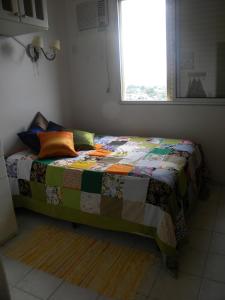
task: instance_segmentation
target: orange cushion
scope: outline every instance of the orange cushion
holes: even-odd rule
[[[42,132],[38,133],[38,137],[39,137],[41,149],[40,152],[38,156],[40,159],[50,157],[73,157],[77,156],[77,154],[74,148],[73,132],[61,131],[57,131],[59,132]]]

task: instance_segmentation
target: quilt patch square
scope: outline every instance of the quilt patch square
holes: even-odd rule
[[[169,148],[154,148],[150,153],[158,155],[168,155],[173,153],[173,150]]]
[[[77,190],[72,189],[63,187],[61,191],[62,193],[62,203],[64,207],[66,207],[75,209],[80,210],[80,204],[81,192]]]
[[[41,183],[45,183],[45,179],[46,175],[47,165],[42,164],[41,162],[35,161],[34,161],[32,165],[30,179],[32,181],[40,182]]]
[[[20,195],[27,197],[31,197],[30,198],[32,197],[32,193],[31,189],[30,182],[27,181],[22,179],[18,179],[18,182]]]
[[[104,157],[108,156],[113,152],[105,149],[100,149],[102,148],[95,150],[94,151],[90,151],[89,154],[90,156],[103,157]]]
[[[158,206],[150,204],[145,204],[145,208],[144,219],[143,225],[154,227],[156,227],[157,228],[160,223],[164,213],[162,209]]]
[[[31,168],[32,166],[33,160],[29,159],[20,159],[19,161],[18,159],[17,170],[17,178],[19,179],[23,179],[29,181],[30,181]]]
[[[58,167],[62,167],[66,168],[70,166],[73,163],[78,160],[78,157],[71,157],[73,158],[60,159],[62,158],[53,161],[50,163],[52,167],[53,166]]]
[[[172,187],[175,185],[176,176],[175,171],[174,169],[155,169],[152,173],[152,177],[157,180],[157,181],[166,183],[167,184]]]
[[[103,173],[101,172],[92,171],[84,170],[83,174],[82,175],[82,185],[81,187],[82,191],[89,193],[92,193],[101,194],[102,184]]]
[[[173,189],[168,184],[158,180],[151,178],[150,180],[147,197],[146,202],[160,207],[165,210],[169,206],[167,205],[172,205],[176,207],[177,204],[172,202],[171,202],[170,198],[173,192]],[[169,200],[170,202],[170,203],[168,202]]]
[[[99,215],[100,213],[100,209],[101,195],[97,194],[94,194],[85,192],[81,192],[81,198],[80,205],[81,211],[86,212],[91,214],[95,214]]]
[[[124,180],[124,176],[112,174],[105,173],[103,174],[102,187],[102,193],[101,191],[102,196],[105,196],[113,198],[123,199],[123,190]]]
[[[143,203],[137,202],[125,201],[123,202],[122,215],[122,219],[128,220],[128,221],[140,224],[143,223],[145,214],[145,204]]]
[[[55,205],[57,206],[62,204],[62,200],[61,189],[58,187],[54,187],[46,186],[46,191],[47,203],[50,204]]]
[[[129,174],[132,176],[142,176],[142,177],[144,176],[149,177],[149,176],[151,177],[153,173],[153,171],[156,169],[149,167],[145,167],[135,166],[133,171]]]
[[[82,174],[83,171],[81,170],[66,169],[64,170],[63,181],[63,187],[64,187],[77,190],[81,190]]]
[[[117,218],[121,218],[122,212],[122,208],[123,204],[122,199],[113,198],[105,196],[102,196],[101,201],[100,207],[100,211],[101,215],[103,215],[109,217]]]
[[[133,166],[131,165],[119,164],[116,164],[112,165],[108,168],[106,170],[107,173],[113,173],[117,174],[126,175],[133,170]]]
[[[163,139],[162,142],[162,144],[165,144],[174,145],[178,144],[182,141],[178,139]]]
[[[46,200],[46,188],[44,184],[37,182],[30,182],[31,189],[32,193],[34,199],[41,202],[45,202]]]
[[[17,168],[18,160],[13,160],[7,159],[6,162],[7,171],[8,177],[15,178],[17,178]]]
[[[46,174],[46,180],[45,178],[46,185],[51,186],[62,186],[63,184],[63,180],[64,168],[60,167],[57,167],[48,165],[47,167]]]
[[[17,178],[9,177],[10,190],[11,190],[12,195],[18,195],[20,194],[19,187],[18,179]]]
[[[90,169],[95,166],[96,166],[97,163],[94,161],[91,160],[87,161],[77,161],[69,165],[68,167],[74,169]]]
[[[149,178],[140,177],[126,176],[124,180],[123,191],[123,199],[126,201],[140,202],[144,203],[146,201],[149,183]]]
[[[185,165],[186,163],[186,159],[184,157],[174,156],[166,156],[162,163],[162,167],[165,168],[172,168],[178,171],[182,169]]]

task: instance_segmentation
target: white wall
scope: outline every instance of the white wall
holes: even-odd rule
[[[37,67],[32,63],[25,53],[25,49],[10,38],[5,38],[0,40],[0,137],[3,138],[6,152],[11,151],[14,147],[18,140],[16,134],[27,127],[37,111],[41,111],[48,119],[69,125],[70,110],[69,109],[70,85],[68,73],[67,55],[67,51],[65,35],[65,3],[60,0],[48,0],[49,25],[50,29],[46,32],[20,36],[16,37],[26,45],[31,42],[33,36],[39,34],[43,36],[47,46],[49,42],[54,39],[60,39],[62,43],[62,50],[54,62],[49,62],[42,57],[39,61]]]
[[[114,21],[116,14],[115,0],[110,0],[110,25],[107,34],[93,30],[79,32],[77,28],[75,5],[78,1],[68,0],[67,16],[68,37],[70,52],[70,60],[73,95],[71,106],[73,107],[73,126],[101,133],[113,134],[136,135],[158,136],[167,137],[188,138],[202,144],[205,154],[207,163],[210,170],[212,178],[217,181],[225,183],[225,140],[224,136],[225,128],[225,107],[211,106],[165,105],[124,105],[120,103],[120,83],[118,37],[117,26]],[[105,37],[107,40],[110,75],[111,89],[110,93],[106,93],[108,85],[106,67]]]

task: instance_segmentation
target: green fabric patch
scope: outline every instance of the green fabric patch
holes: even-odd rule
[[[173,145],[178,144],[183,141],[179,139],[163,139],[162,142],[162,144],[166,144]]]
[[[60,167],[50,166],[47,167],[46,176],[46,185],[51,186],[63,186],[63,180],[64,168]]]
[[[87,132],[85,131],[75,130],[73,131],[74,135],[74,144],[76,149],[79,150],[90,150],[94,149],[94,133]]]
[[[44,202],[46,202],[46,195],[45,188],[45,184],[37,182],[30,182],[30,183],[32,194],[35,199],[36,200]]]
[[[38,159],[34,161],[40,163],[41,163],[45,165],[49,165],[49,164],[54,162],[58,160],[56,159]]]
[[[102,182],[103,173],[102,172],[98,172],[86,170],[85,169],[82,175],[82,185],[81,190],[85,192],[101,194]]]
[[[61,189],[62,193],[62,198],[63,206],[75,209],[80,210],[80,198],[81,192],[73,189],[66,188],[63,188]]]
[[[151,149],[153,149],[159,146],[156,144],[151,143],[147,141],[145,141],[141,143],[141,146],[150,150]]]
[[[155,148],[149,153],[153,154],[162,155],[167,155],[173,153],[173,150],[168,148]]]

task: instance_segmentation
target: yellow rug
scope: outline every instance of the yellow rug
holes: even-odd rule
[[[56,227],[48,226],[41,226],[31,232],[29,236],[13,243],[7,248],[5,254],[13,259],[18,260],[32,267],[48,273],[84,288],[91,289],[109,298],[121,300],[133,300],[142,282],[146,273],[156,261],[156,257],[152,254],[146,251],[136,249],[118,245],[110,242],[92,238],[88,236],[67,231]]]

